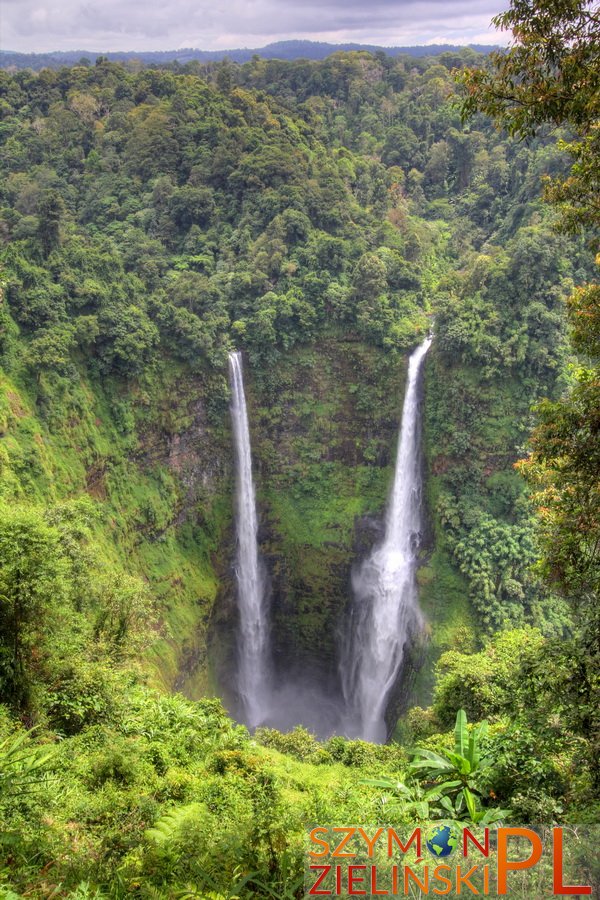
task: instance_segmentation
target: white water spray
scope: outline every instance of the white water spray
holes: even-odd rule
[[[236,352],[229,355],[230,380],[232,393],[231,410],[235,447],[236,471],[236,523],[237,541],[236,574],[240,621],[238,644],[239,659],[237,685],[243,705],[246,723],[253,729],[263,721],[268,710],[270,645],[266,599],[267,590],[266,577],[258,548],[258,526],[252,468],[250,437],[243,379],[241,354]]]
[[[381,742],[387,738],[385,715],[390,695],[399,675],[406,647],[411,635],[423,625],[418,602],[416,574],[421,526],[421,486],[419,386],[423,362],[432,338],[428,338],[410,355],[393,488],[388,506],[384,539],[353,574],[352,583],[354,598],[350,625],[342,651],[341,668],[343,690],[348,714],[348,732],[355,732],[365,740]]]

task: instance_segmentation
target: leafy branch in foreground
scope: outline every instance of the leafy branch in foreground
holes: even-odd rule
[[[562,227],[567,231],[587,229],[600,223],[600,140],[598,123],[600,88],[600,19],[596,3],[591,0],[513,0],[511,8],[493,20],[499,29],[512,31],[513,41],[506,52],[491,54],[491,67],[465,70],[459,77],[466,90],[461,113],[465,119],[480,111],[492,117],[513,136],[523,138],[531,136],[543,125],[566,126],[574,130],[578,139],[561,141],[560,146],[572,156],[573,166],[569,178],[546,179],[546,199],[560,207],[562,215]]]
[[[512,0],[510,9],[492,19],[498,29],[512,31],[513,41],[507,51],[491,53],[491,69],[467,69],[461,79],[467,88],[467,97],[462,107],[465,119],[479,110],[502,122],[511,134],[523,137],[533,134],[537,127],[547,122],[559,125],[567,121],[584,133],[588,132],[593,120],[590,114],[600,86],[600,69],[597,51],[600,40],[600,18],[592,0]]]
[[[17,807],[22,806],[47,783],[47,767],[56,754],[56,748],[48,749],[44,746],[32,746],[28,741],[36,728],[6,737],[0,744],[0,848],[16,848],[22,841],[22,833],[19,827],[15,828],[11,817]]]

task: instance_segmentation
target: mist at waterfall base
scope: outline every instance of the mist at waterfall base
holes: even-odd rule
[[[381,743],[387,739],[386,711],[402,673],[407,648],[422,626],[417,593],[416,575],[421,527],[421,467],[419,390],[422,365],[432,340],[428,338],[410,356],[393,486],[387,509],[384,538],[352,573],[352,595],[347,622],[339,647],[339,690],[333,690],[308,668],[276,675],[270,633],[269,583],[266,569],[259,555],[258,524],[241,354],[230,353],[231,412],[235,449],[236,475],[236,551],[235,570],[239,620],[237,646],[238,668],[236,678],[236,717],[252,728],[264,725],[287,731],[300,723],[322,739],[336,733]]]

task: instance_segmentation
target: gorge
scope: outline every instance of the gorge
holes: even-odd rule
[[[242,701],[242,720],[252,728],[265,723],[283,729],[299,724],[311,726],[319,734],[343,733],[379,743],[388,738],[390,729],[385,720],[390,695],[400,687],[405,651],[420,629],[422,622],[417,593],[416,572],[421,534],[422,479],[420,390],[422,385],[422,367],[433,338],[429,337],[410,355],[393,480],[382,541],[374,547],[367,559],[353,566],[350,610],[339,649],[339,691],[319,689],[307,679],[290,679],[286,670],[280,671],[277,686],[273,676],[268,578],[258,545],[258,523],[247,409],[240,352],[230,353],[229,360],[232,397],[231,407],[236,467],[236,554],[235,573],[239,618],[237,629],[237,689]]]

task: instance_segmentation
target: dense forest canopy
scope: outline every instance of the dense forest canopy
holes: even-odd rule
[[[595,822],[598,814],[598,304],[588,226],[596,222],[598,37],[595,13],[584,0],[514,4],[499,23],[514,29],[514,48],[490,60],[466,49],[423,58],[343,51],[319,61],[266,59],[148,66],[110,62],[0,73],[0,231],[2,239],[0,462],[0,792],[2,897],[300,897],[305,823],[468,821]],[[286,735],[265,727],[252,735],[228,718],[215,694],[227,656],[216,638],[231,626],[225,594],[233,542],[226,354],[241,348],[249,363],[265,549],[278,591],[276,630],[282,653],[301,661],[336,628],[359,526],[385,506],[405,354],[432,328],[436,334],[427,370],[424,417],[430,537],[419,575],[431,642],[409,711],[388,747],[333,736],[321,743],[300,727]],[[457,781],[449,729],[467,726],[464,710],[485,750],[466,782]],[[447,779],[437,778],[408,750],[414,743],[443,757]],[[562,222],[539,195],[548,178],[547,194],[563,208]],[[497,131],[488,115],[506,125],[512,137]],[[515,461],[534,487],[533,503]]]

